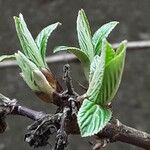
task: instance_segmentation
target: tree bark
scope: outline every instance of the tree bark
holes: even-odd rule
[[[143,148],[147,150],[150,150],[150,134],[147,133],[127,126],[123,124],[119,121],[117,119],[113,119],[113,120],[109,122],[103,130],[96,135],[99,139],[107,138],[111,142],[116,142],[118,141],[130,144]],[[36,121],[37,120],[41,119],[47,115],[46,113],[37,111],[27,108],[23,106],[15,106],[13,111],[7,114],[12,115],[19,115],[24,116],[31,119]],[[79,129],[77,124],[76,119],[73,120],[75,121],[71,123],[71,125],[68,130],[68,134],[80,134]]]

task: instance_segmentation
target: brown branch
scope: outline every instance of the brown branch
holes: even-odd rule
[[[101,139],[102,139],[106,138],[110,140],[110,142],[116,142],[118,141],[134,145],[145,149],[148,150],[150,149],[150,134],[135,129],[127,126],[123,124],[118,121],[116,122],[118,123],[110,122],[103,130],[103,131],[96,135]],[[21,106],[16,106],[14,110],[9,114],[15,115],[19,115],[27,117],[33,120],[37,120],[42,118],[48,115],[42,112],[35,111],[31,109]],[[67,134],[79,134],[79,131],[77,126],[77,122],[74,122],[74,125],[69,127],[69,133]],[[74,126],[75,128],[76,126],[76,132],[75,130]],[[71,129],[72,127],[73,129],[73,130]]]
[[[7,115],[19,115],[24,116],[33,120],[37,120],[46,116],[47,114],[43,112],[40,111],[36,111],[23,106],[17,104],[17,100],[14,100],[16,99],[11,100],[7,97],[3,95],[0,92],[0,98],[2,101],[0,104],[0,117],[4,116],[5,117]]]
[[[138,130],[127,126],[123,124],[117,120],[116,120],[114,124],[114,121],[110,122],[103,130],[101,133],[97,134],[97,136],[101,139],[106,138],[110,140],[110,142],[114,142],[118,141],[130,144],[143,148],[147,150],[150,150],[150,134]]]
[[[119,122],[118,120],[114,121],[112,119],[112,121],[108,123],[104,129],[99,133],[96,136],[101,140],[105,139],[109,139],[110,142],[116,142],[118,141],[134,145],[145,149],[148,150],[150,149],[150,134],[135,129],[127,126]],[[9,101],[8,97],[5,102],[4,100],[3,105],[1,102],[0,109],[0,117],[1,119],[3,114],[4,116],[9,115],[19,115],[24,116],[33,120],[41,120],[47,116],[48,114],[41,112],[35,111],[31,109],[18,105],[17,105],[15,101]],[[80,134],[76,119],[75,118],[71,121],[68,121],[69,123],[66,128],[67,128],[66,132],[68,133],[66,134]],[[46,120],[47,122],[49,121],[47,120]]]
[[[47,63],[56,63],[70,61],[77,61],[77,58],[72,54],[60,54],[62,55],[58,55],[48,56],[46,59]],[[127,49],[130,50],[137,50],[150,48],[150,41],[131,41],[133,42],[128,42],[127,45]],[[10,60],[9,61],[5,61],[0,63],[0,68],[11,67],[15,67],[17,66],[16,61]],[[112,44],[113,46],[113,48],[117,48],[119,44],[120,43],[116,43]]]
[[[36,111],[32,109],[30,109],[26,107],[20,105],[16,105],[13,110],[14,111],[10,112],[10,115],[20,115],[26,117],[30,119],[35,120],[35,121],[45,117],[46,115],[47,117],[47,114],[41,111]]]

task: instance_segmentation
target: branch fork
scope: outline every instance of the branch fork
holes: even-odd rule
[[[47,114],[41,111],[36,111],[23,106],[19,105],[15,99],[11,100],[7,97],[1,94],[0,93],[0,98],[2,101],[0,104],[0,133],[3,133],[6,129],[7,125],[5,119],[9,115],[20,115],[31,119],[35,122],[27,127],[27,132],[24,139],[30,146],[35,148],[37,147],[46,146],[49,142],[49,138],[55,134],[56,134],[55,143],[52,150],[63,150],[67,147],[68,143],[68,136],[71,134],[80,134],[76,116],[81,104],[80,100],[84,96],[79,96],[74,90],[72,83],[72,80],[70,74],[70,68],[68,64],[64,66],[64,76],[63,78],[66,84],[66,90],[62,93],[57,93],[57,97],[58,95],[61,103],[58,107],[56,114]],[[112,119],[105,127],[104,129],[94,136],[96,141],[93,147],[93,150],[98,150],[105,146],[109,143],[119,141],[131,144],[142,148],[148,150],[150,149],[150,134],[135,129],[127,126],[121,123],[116,119]]]

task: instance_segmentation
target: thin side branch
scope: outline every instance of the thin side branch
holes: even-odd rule
[[[6,115],[19,115],[24,116],[33,120],[37,120],[46,116],[47,114],[43,112],[39,111],[36,111],[23,106],[17,104],[17,100],[13,99],[14,100],[11,100],[7,97],[3,95],[0,92],[0,98],[2,101],[2,103],[0,103],[0,118],[3,114],[4,118]]]
[[[47,63],[56,63],[70,61],[77,61],[77,58],[72,54],[62,54],[60,55],[56,55],[50,56],[46,58]],[[130,50],[139,50],[143,49],[144,50],[148,48],[150,48],[150,41],[131,41],[133,42],[128,42],[127,45],[127,49]],[[0,63],[0,68],[11,67],[15,67],[17,66],[16,61],[5,61]],[[119,44],[120,43],[114,43],[113,46],[113,48],[117,48]]]

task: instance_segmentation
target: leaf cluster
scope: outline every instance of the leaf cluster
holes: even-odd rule
[[[64,51],[68,51],[76,55],[82,64],[85,76],[89,83],[88,89],[84,95],[84,100],[82,105],[78,113],[77,117],[80,130],[83,137],[92,135],[97,133],[105,127],[112,117],[112,113],[109,107],[108,107],[116,93],[119,87],[120,82],[122,77],[126,52],[126,41],[123,41],[116,50],[113,49],[111,44],[107,41],[107,37],[116,26],[119,22],[114,21],[107,23],[102,26],[92,35],[88,19],[83,9],[81,9],[78,14],[77,21],[77,31],[79,46],[80,48],[73,47],[67,46],[59,46],[54,49],[54,52]],[[14,17],[16,29],[19,40],[22,47],[23,52],[19,51],[13,55],[8,56],[6,55],[0,57],[0,61],[3,61],[5,59],[15,58],[22,72],[21,75],[30,88],[34,91],[40,91],[47,93],[50,97],[56,89],[56,85],[52,83],[54,82],[49,82],[44,74],[43,75],[42,68],[46,69],[50,71],[46,62],[46,51],[47,43],[48,39],[51,34],[60,24],[59,22],[53,24],[48,26],[41,31],[38,35],[36,39],[34,40],[28,28],[21,13],[18,17]]]

